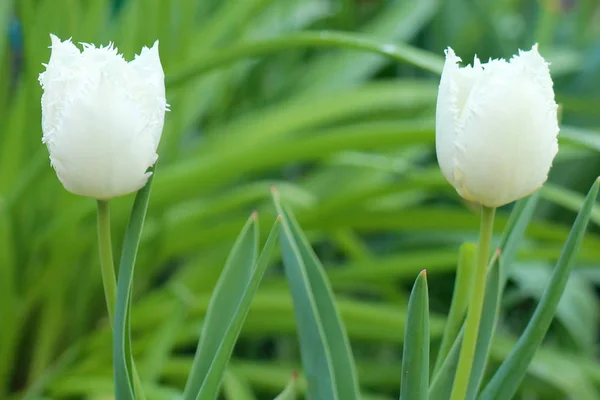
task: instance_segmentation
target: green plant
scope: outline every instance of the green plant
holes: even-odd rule
[[[116,11],[107,0],[21,0],[0,2],[0,32],[18,32],[0,36],[0,354],[0,398],[102,398],[113,394],[111,338],[103,297],[95,235],[95,203],[65,193],[51,170],[41,139],[38,74],[48,57],[49,33],[100,44],[114,41],[127,57],[158,38],[167,78],[167,96],[171,107],[159,151],[160,161],[139,246],[131,302],[132,351],[148,398],[173,398],[181,394],[194,361],[192,357],[213,290],[235,239],[253,209],[263,226],[277,219],[268,188],[276,184],[282,201],[293,211],[324,266],[355,358],[357,380],[364,398],[397,398],[410,283],[426,268],[430,297],[431,356],[442,340],[459,246],[476,238],[477,215],[462,205],[443,179],[433,159],[434,108],[442,50],[449,44],[460,54],[478,53],[481,59],[508,55],[537,41],[550,62],[563,117],[559,154],[536,208],[531,199],[510,210],[498,210],[493,243],[502,250],[507,281],[481,387],[486,390],[490,375],[509,355],[550,279],[550,266],[559,258],[574,213],[583,206],[585,191],[598,174],[598,70],[594,56],[598,40],[593,1],[580,1],[568,12],[546,2],[389,1],[385,2],[248,0],[235,2],[128,0]],[[544,344],[538,350],[515,398],[556,398],[597,399],[600,367],[592,354],[597,342],[599,235],[600,211],[591,209],[592,228],[582,242],[577,263]],[[278,263],[282,254],[275,248],[272,264],[253,300],[236,349],[224,375],[224,396],[229,399],[276,397],[300,366],[292,301]],[[113,243],[122,244],[133,196],[112,202]],[[304,394],[307,383],[301,374],[295,387]],[[526,230],[527,234],[498,237],[502,233]]]

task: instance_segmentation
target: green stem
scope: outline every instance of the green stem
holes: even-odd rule
[[[101,270],[107,308],[111,329],[113,325],[114,313],[117,289],[116,282],[115,270],[113,261],[112,244],[110,229],[110,215],[109,202],[106,200],[98,200],[97,206],[98,208],[97,216],[98,230],[98,239]]]
[[[112,243],[110,229],[110,209],[108,200],[98,200],[97,205],[98,240],[100,257],[101,270],[107,308],[111,329],[112,330],[114,322],[114,316],[117,288],[112,249]],[[134,364],[132,363],[133,374],[136,396],[141,400],[145,399],[142,388],[142,384]]]
[[[477,259],[475,267],[475,274],[473,282],[473,286],[467,316],[464,337],[459,358],[458,366],[452,390],[451,400],[465,400],[474,357],[484,299],[487,270],[490,252],[490,248],[493,230],[495,208],[482,206],[481,213],[481,220],[479,242],[477,248]]]

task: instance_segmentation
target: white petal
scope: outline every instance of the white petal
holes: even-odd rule
[[[474,85],[484,72],[479,61],[476,57],[473,64],[461,69],[458,64],[461,60],[449,47],[446,51],[446,59],[439,88],[436,112],[436,149],[438,160],[443,174],[451,184],[455,185],[456,155],[457,138],[463,117],[466,102]]]
[[[494,60],[484,65],[484,73],[472,90],[465,106],[464,117],[458,138],[457,156],[458,174],[454,177],[456,190],[464,197],[487,206],[500,206],[525,196],[536,190],[545,182],[554,157],[558,151],[557,136],[559,130],[557,122],[557,106],[554,100],[551,80],[547,66],[534,48],[531,52],[524,52],[509,63],[503,60]]]
[[[165,111],[167,107],[165,94],[164,75],[163,69],[160,60],[158,48],[158,41],[157,40],[151,48],[144,47],[139,55],[132,61],[128,64],[132,67],[137,78],[138,86],[132,90],[132,94],[142,106],[146,113],[149,123],[147,128],[155,142],[156,146],[158,146],[163,128]]]

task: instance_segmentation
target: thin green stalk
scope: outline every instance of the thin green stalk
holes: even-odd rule
[[[458,366],[452,390],[451,400],[465,400],[475,353],[485,291],[487,268],[489,258],[495,212],[495,208],[482,206],[479,242],[477,248],[477,257],[471,297],[468,310],[464,337],[459,358]]]
[[[115,270],[113,261],[112,244],[110,229],[110,212],[108,200],[98,200],[97,207],[98,239],[101,270],[107,308],[111,329],[113,325],[114,311],[117,291],[116,282]]]
[[[110,229],[110,209],[108,200],[98,200],[97,205],[98,240],[100,257],[101,270],[106,302],[110,325],[112,330],[114,322],[114,316],[117,288],[112,249],[112,243]],[[140,378],[134,365],[133,370],[134,383],[136,387],[136,394],[141,400],[145,399]]]

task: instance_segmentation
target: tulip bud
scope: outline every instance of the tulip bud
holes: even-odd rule
[[[72,193],[103,200],[137,191],[144,186],[150,174],[147,169],[155,163],[158,157],[156,152],[163,129],[165,111],[167,107],[165,95],[164,76],[158,53],[158,41],[149,49],[144,47],[139,55],[131,62],[126,62],[112,45],[98,48],[84,43],[82,52],[69,40],[63,41],[51,34],[52,43],[50,59],[45,72],[40,74],[39,80],[43,89],[42,102],[42,119],[43,141],[49,150],[51,163],[64,187]]]
[[[475,57],[473,64],[462,68],[457,63],[461,60],[450,47],[446,51],[446,59],[439,87],[436,116],[436,150],[439,164],[444,175],[462,197],[488,207],[498,207],[528,195],[541,187],[546,180],[553,160],[558,151],[557,137],[559,130],[557,119],[557,105],[554,99],[553,83],[549,71],[548,65],[538,52],[536,44],[531,51],[521,51],[509,61],[495,59],[483,64]]]

